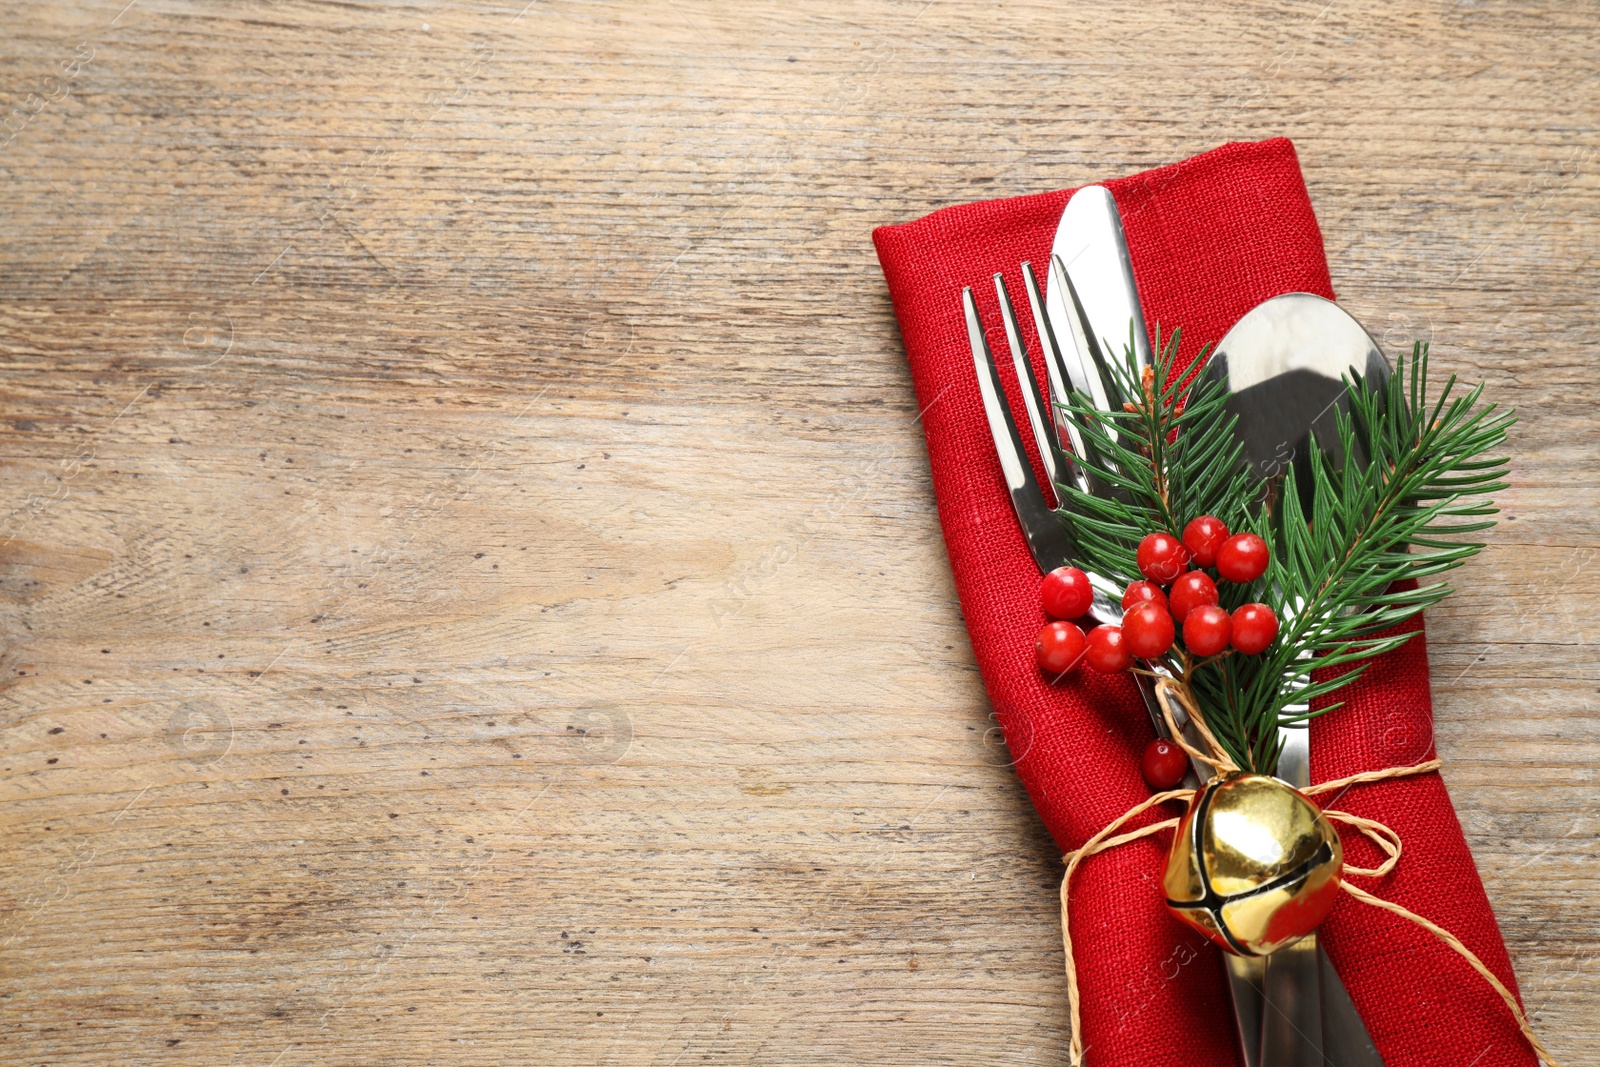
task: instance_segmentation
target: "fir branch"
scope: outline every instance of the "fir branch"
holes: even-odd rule
[[[1469,537],[1491,528],[1496,510],[1487,495],[1505,488],[1506,459],[1490,457],[1503,443],[1515,414],[1481,402],[1482,385],[1459,395],[1453,375],[1432,404],[1427,403],[1427,346],[1418,343],[1383,384],[1348,378],[1348,410],[1335,409],[1336,450],[1326,451],[1314,440],[1304,463],[1290,466],[1266,488],[1245,460],[1225,387],[1198,372],[1205,354],[1187,374],[1174,374],[1179,332],[1161,344],[1158,330],[1156,365],[1141,373],[1131,345],[1104,369],[1114,411],[1099,411],[1088,396],[1074,391],[1065,412],[1079,424],[1086,454],[1075,459],[1106,492],[1092,495],[1066,483],[1059,488],[1063,516],[1080,548],[1082,565],[1122,586],[1139,579],[1135,551],[1143,535],[1161,529],[1178,535],[1192,518],[1213,514],[1233,530],[1260,533],[1272,551],[1267,573],[1249,586],[1221,585],[1224,608],[1258,600],[1273,604],[1283,623],[1278,639],[1260,656],[1229,654],[1193,662],[1178,642],[1160,666],[1192,689],[1221,743],[1238,765],[1271,773],[1279,755],[1278,729],[1340,706],[1310,708],[1360,676],[1370,658],[1397,647],[1411,635],[1390,631],[1449,593],[1447,584],[1431,580],[1461,564],[1484,546]]]

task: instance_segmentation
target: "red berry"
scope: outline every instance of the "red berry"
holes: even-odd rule
[[[1217,553],[1216,566],[1221,577],[1230,581],[1241,583],[1254,581],[1267,571],[1269,551],[1265,541],[1254,533],[1240,533],[1225,539]]]
[[[1182,624],[1194,609],[1207,605],[1217,605],[1218,593],[1214,581],[1203,571],[1196,570],[1184,573],[1174,582],[1169,595],[1170,612],[1177,623]]]
[[[1162,792],[1176,788],[1181,783],[1189,768],[1188,756],[1177,745],[1167,739],[1157,738],[1148,744],[1141,758],[1141,775],[1151,791]]]
[[[1126,611],[1141,603],[1153,603],[1165,609],[1167,605],[1167,599],[1160,587],[1149,581],[1136,581],[1129,584],[1121,599],[1122,608]]]
[[[1276,637],[1279,627],[1279,622],[1272,608],[1263,603],[1248,603],[1236,609],[1232,616],[1232,643],[1235,649],[1244,654],[1253,655],[1263,652]]]
[[[1036,645],[1036,658],[1039,666],[1053,680],[1057,680],[1076,669],[1083,658],[1086,648],[1086,639],[1081,629],[1070,622],[1057,621],[1046,624],[1039,634]]]
[[[1127,648],[1121,628],[1116,626],[1102,625],[1090,631],[1087,637],[1086,661],[1095,670],[1105,673],[1115,673],[1127,670],[1133,664],[1133,657]]]
[[[1088,612],[1093,600],[1093,591],[1087,575],[1077,567],[1060,567],[1045,575],[1041,589],[1042,605],[1047,614],[1056,619],[1079,619]]]
[[[1198,606],[1190,612],[1183,624],[1184,643],[1189,653],[1204,657],[1217,655],[1227,649],[1232,632],[1232,619],[1225,609],[1213,604]]]
[[[1227,526],[1214,516],[1205,515],[1190,521],[1184,528],[1183,541],[1195,564],[1201,567],[1212,567],[1215,563],[1218,550],[1229,534]]]
[[[1188,552],[1181,541],[1169,533],[1157,532],[1146,535],[1138,545],[1136,557],[1139,570],[1147,579],[1161,585],[1168,585],[1187,569]]]
[[[1159,657],[1169,649],[1175,637],[1175,627],[1171,617],[1165,609],[1154,604],[1147,603],[1136,606],[1124,615],[1122,629],[1124,642],[1129,652],[1136,656],[1147,659]]]

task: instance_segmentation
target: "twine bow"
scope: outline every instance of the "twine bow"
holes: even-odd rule
[[[1337,810],[1323,809],[1324,816],[1357,830],[1386,854],[1386,859],[1375,868],[1364,868],[1345,863],[1341,870],[1341,887],[1358,901],[1391,912],[1424,928],[1465,959],[1501,997],[1530,1045],[1549,1067],[1558,1067],[1532,1029],[1517,999],[1477,956],[1449,931],[1397,904],[1382,899],[1349,883],[1342,876],[1384,877],[1399,863],[1402,849],[1399,834],[1380,822]],[[1066,867],[1060,890],[1062,932],[1071,1026],[1070,1064],[1074,1067],[1082,1067],[1084,1055],[1081,1032],[1081,1000],[1069,923],[1068,899],[1070,882],[1082,861],[1093,855],[1177,827],[1180,818],[1170,818],[1122,833],[1116,832],[1147,811],[1171,800],[1189,801],[1196,791],[1180,789],[1155,794],[1115,819],[1076,850],[1063,856]],[[1210,766],[1217,775],[1239,771],[1207,726],[1202,715],[1178,684],[1165,677],[1155,680],[1156,694],[1172,739],[1190,756]],[[1358,773],[1300,790],[1306,796],[1315,796],[1357,785],[1439,771],[1443,762],[1436,758],[1418,764]],[[1174,716],[1173,703],[1180,705],[1208,748],[1205,752],[1195,749],[1183,737]]]

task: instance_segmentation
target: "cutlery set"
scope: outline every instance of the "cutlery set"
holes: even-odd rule
[[[1018,391],[1048,488],[1036,477],[969,286],[961,297],[982,402],[1016,517],[1041,572],[1078,563],[1071,536],[1055,509],[1066,505],[1058,483],[1101,496],[1112,491],[1073,459],[1085,455],[1083,436],[1066,405],[1071,392],[1090,398],[1099,410],[1107,410],[1113,340],[1131,345],[1141,367],[1154,363],[1120,215],[1108,189],[1090,185],[1071,196],[1055,234],[1044,292],[1029,262],[1020,266],[1045,372],[1043,388],[1033,373],[1028,347],[1003,277],[996,273],[994,284]],[[1311,438],[1337,463],[1364,460],[1339,453],[1335,411],[1347,404],[1344,375],[1353,372],[1370,381],[1384,381],[1390,370],[1380,349],[1358,322],[1332,302],[1311,294],[1289,293],[1263,302],[1242,317],[1216,345],[1202,373],[1226,386],[1245,458],[1265,483],[1306,459]],[[1332,965],[1313,934],[1266,957],[1225,956],[1240,1046],[1246,1067],[1382,1067],[1383,1062]],[[1310,785],[1309,731],[1303,723],[1279,728],[1283,747],[1277,775],[1293,787]],[[1104,575],[1088,574],[1096,593],[1088,617],[1098,624],[1117,625],[1123,616],[1116,589]],[[1158,735],[1167,733],[1149,677],[1136,676]],[[1191,786],[1211,773],[1197,762]]]

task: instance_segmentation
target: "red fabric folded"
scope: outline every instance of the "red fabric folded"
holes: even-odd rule
[[[1068,191],[946,208],[914,222],[877,229],[873,235],[896,310],[921,407],[939,510],[963,612],[989,696],[1005,731],[1019,775],[1058,845],[1068,851],[1148,795],[1136,765],[1152,730],[1131,679],[1081,671],[1062,686],[1048,686],[1033,662],[1033,643],[1044,620],[1039,604],[1039,576],[1014,517],[983,414],[961,309],[961,287],[972,285],[997,353],[1006,351],[990,275],[1003,271],[1012,294],[1024,293],[1019,262],[1044,265]],[[1230,143],[1182,163],[1105,183],[1119,203],[1147,323],[1182,327],[1186,360],[1265,298],[1296,290],[1333,297],[1321,236],[1291,142]],[[1074,882],[1072,914],[1088,1061],[1096,1067],[1190,1067],[1237,1062],[1230,1007],[1216,950],[1167,914],[1159,887],[1165,845],[1147,839],[1089,859]],[[1533,1067],[1537,1062],[1499,998],[1459,956],[1406,920],[1343,898],[1322,929],[1324,941],[1389,1067]],[[1384,821],[1402,836],[1405,856],[1392,876],[1359,884],[1452,930],[1514,990],[1509,959],[1443,781],[1428,775],[1350,789],[1328,805]],[[1366,770],[1419,762],[1433,755],[1426,649],[1420,634],[1345,691],[1346,706],[1316,720],[1312,733],[1313,779],[1319,782]],[[1372,861],[1365,842],[1346,840],[1352,862]],[[1021,316],[1039,373],[1037,343],[1025,310]]]

